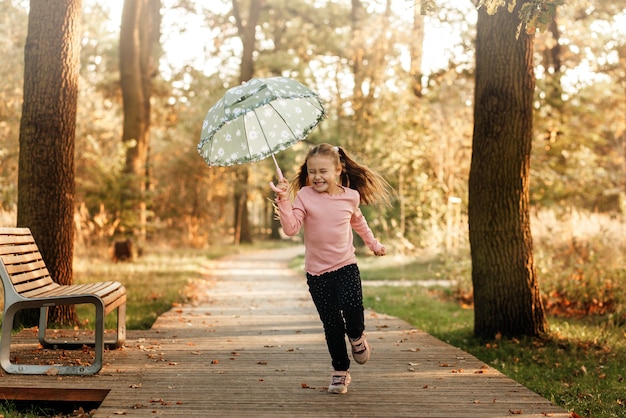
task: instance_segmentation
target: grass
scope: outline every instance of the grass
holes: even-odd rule
[[[4,402],[0,402],[0,413],[2,417],[19,418],[27,418],[50,417],[57,415],[57,412],[58,411],[40,407],[35,405],[31,405],[27,407],[20,407],[14,403],[6,401],[2,401]]]
[[[0,416],[8,418],[40,418],[44,417],[65,418],[87,418],[91,417],[95,414],[95,410],[90,411],[86,411],[81,407],[71,406],[65,405],[61,407],[43,406],[22,402],[0,401]]]

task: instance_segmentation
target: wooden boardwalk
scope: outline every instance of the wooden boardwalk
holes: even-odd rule
[[[351,371],[353,380],[347,395],[335,395],[325,392],[332,372],[319,320],[308,294],[303,274],[288,270],[286,262],[303,249],[293,248],[246,254],[209,263],[203,273],[207,280],[196,287],[199,304],[174,308],[159,318],[150,331],[129,331],[125,348],[105,353],[105,365],[98,375],[78,377],[2,375],[0,387],[43,388],[48,391],[66,388],[100,389],[108,392],[94,417],[150,417],[154,416],[175,417],[296,417],[508,417],[512,416],[569,417],[567,412],[464,352],[444,343],[396,318],[370,312],[366,313],[366,324],[373,355],[366,365],[353,364]]]

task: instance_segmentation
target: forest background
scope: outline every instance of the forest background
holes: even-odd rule
[[[396,255],[425,251],[454,255],[468,251],[467,226],[468,179],[471,155],[476,7],[469,1],[430,3],[435,8],[425,11],[404,0],[358,2],[364,9],[355,35],[351,5],[340,2],[287,2],[269,1],[260,4],[252,69],[255,77],[282,75],[299,79],[321,94],[330,117],[302,143],[277,155],[286,175],[293,175],[310,143],[325,142],[341,145],[384,175],[399,194],[392,208],[365,208],[372,227]],[[233,2],[162,1],[160,42],[153,53],[159,57],[152,78],[150,134],[146,170],[145,225],[137,225],[135,196],[128,193],[129,173],[125,170],[132,141],[122,140],[123,112],[119,70],[121,1],[84,0],[82,13],[79,92],[76,143],[75,243],[79,249],[137,237],[138,229],[145,231],[141,239],[202,247],[280,236],[267,185],[275,175],[270,161],[255,163],[247,169],[208,167],[195,150],[205,113],[228,88],[239,83],[244,65],[241,22],[253,18],[245,14],[249,4],[241,1],[240,21],[233,18]],[[591,278],[609,290],[624,269],[624,215],[626,211],[626,89],[624,32],[626,17],[623,2],[579,2],[560,7],[552,26],[535,36],[535,73],[537,77],[531,179],[533,232],[540,274],[586,264],[592,259],[603,269]],[[27,1],[5,0],[0,3],[3,21],[0,48],[3,55],[0,112],[0,201],[3,225],[15,225],[23,63],[28,14]],[[586,312],[614,310],[620,304],[590,294],[579,308]],[[562,288],[578,286],[568,273],[563,279]],[[366,49],[354,48],[355,37]]]
[[[75,147],[76,188],[74,225],[77,251],[106,247],[131,238],[137,252],[154,244],[206,248],[281,236],[272,211],[267,183],[275,176],[271,161],[256,163],[243,168],[208,168],[195,151],[205,113],[228,88],[250,77],[281,75],[296,78],[321,93],[330,117],[303,143],[277,155],[286,175],[293,175],[310,144],[324,141],[340,145],[387,177],[399,195],[391,208],[365,208],[374,232],[387,244],[395,262],[433,253],[449,263],[446,278],[457,284],[456,297],[471,304],[472,290],[468,265],[468,181],[472,151],[476,10],[471,1],[424,2],[433,7],[422,11],[407,1],[222,1],[203,2],[164,0],[160,3],[160,39],[151,52],[158,64],[148,73],[151,81],[149,139],[145,170],[140,177],[147,193],[135,193],[133,173],[128,173],[128,162],[136,143],[124,136],[124,96],[120,83],[120,58],[127,43],[119,41],[122,1],[84,0],[81,18],[80,75]],[[534,36],[534,71],[537,77],[534,106],[534,127],[530,177],[534,250],[546,308],[551,314],[596,316],[622,329],[626,322],[626,309],[621,285],[625,282],[626,138],[625,2],[567,2],[545,29]],[[2,225],[15,225],[17,206],[18,160],[25,45],[29,2],[16,0],[0,1],[2,28],[0,43],[3,79],[0,83],[0,173]],[[254,27],[253,51],[245,39]],[[136,217],[137,208],[142,206],[143,216]]]
[[[362,26],[368,47],[362,60],[366,65],[365,82],[354,83],[351,39],[348,35],[349,4],[267,1],[259,20],[257,49],[254,53],[254,77],[281,75],[301,79],[322,95],[330,117],[310,137],[308,142],[278,155],[284,172],[293,175],[311,141],[339,144],[384,174],[398,192],[397,204],[391,209],[371,208],[374,229],[386,239],[392,238],[400,250],[427,248],[451,250],[466,246],[467,185],[471,152],[475,7],[470,1],[447,2],[424,16],[416,14],[411,1],[364,1],[367,13]],[[618,220],[624,213],[626,182],[624,41],[626,15],[620,2],[575,2],[559,9],[558,28],[536,35],[535,54],[537,80],[535,126],[531,177],[533,213],[559,220],[599,212]],[[239,83],[241,46],[228,1],[215,1],[205,7],[201,2],[165,0],[162,6],[161,49],[158,70],[153,76],[154,85],[150,126],[148,230],[188,244],[203,246],[234,239],[233,199],[235,169],[209,168],[197,155],[196,146],[205,113],[227,88]],[[84,0],[82,18],[82,40],[76,144],[77,214],[77,242],[87,244],[115,239],[137,227],[125,218],[123,168],[126,150],[122,137],[122,111],[119,81],[119,25],[123,1]],[[22,98],[23,54],[27,25],[27,1],[1,1],[3,26],[0,119],[0,186],[4,224],[13,225],[16,205],[18,137]],[[251,234],[267,235],[273,223],[267,183],[274,175],[270,163],[253,164],[247,186]],[[416,18],[424,30],[421,45],[415,45]],[[556,100],[552,94],[555,81],[561,84],[563,92]],[[356,111],[367,117],[355,118]]]

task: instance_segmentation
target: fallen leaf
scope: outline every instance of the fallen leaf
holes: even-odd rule
[[[523,411],[521,410],[510,410],[509,408],[509,413],[513,415],[522,415],[523,413]]]
[[[58,375],[59,371],[57,368],[53,367],[50,367],[45,373],[45,375],[54,376]]]
[[[257,364],[260,365],[266,365],[268,364],[267,361],[258,361]]]

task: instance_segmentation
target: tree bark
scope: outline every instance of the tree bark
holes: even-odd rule
[[[73,280],[74,206],[75,187],[74,176],[74,153],[78,84],[78,72],[80,40],[78,31],[82,2],[78,0],[31,0],[24,60],[24,96],[19,140],[20,146],[18,184],[18,204],[17,225],[30,228],[37,242],[52,279],[61,284],[71,284]],[[60,306],[51,310],[49,318],[53,323],[72,324],[78,322],[74,306]],[[37,324],[38,312],[23,311],[16,319],[16,326],[31,326]]]
[[[122,90],[124,117],[122,140],[127,146],[125,173],[128,184],[127,191],[123,199],[130,202],[122,207],[131,207],[132,215],[126,217],[125,226],[132,230],[134,235],[139,235],[140,239],[145,238],[146,226],[146,199],[145,195],[149,182],[148,160],[152,83],[152,78],[156,75],[158,67],[158,49],[160,33],[160,0],[125,0],[120,31],[120,81]]]
[[[422,81],[423,48],[424,38],[424,17],[421,13],[421,9],[416,3],[413,7],[413,24],[411,34],[410,56],[411,56],[410,68],[411,86],[413,95],[419,98],[423,96]]]
[[[499,333],[507,336],[524,335],[537,336],[546,330],[545,315],[540,295],[533,253],[529,207],[529,176],[532,135],[533,97],[535,82],[533,71],[533,38],[523,33],[516,39],[520,1],[512,14],[503,9],[489,17],[484,8],[480,9],[477,24],[476,53],[476,76],[473,145],[469,184],[469,228],[475,308],[475,336],[491,339]]]
[[[256,28],[264,1],[262,0],[251,0],[246,18],[241,14],[238,0],[232,0],[233,12],[238,31],[243,47],[239,81],[241,83],[248,81],[253,78],[254,72],[254,61],[253,56],[256,49]],[[234,187],[233,198],[233,202],[235,207],[234,214],[234,240],[235,244],[246,243],[252,243],[252,236],[249,219],[249,214],[247,206],[248,198],[248,186],[249,170],[248,166],[243,166],[239,167],[235,167],[237,181]]]

